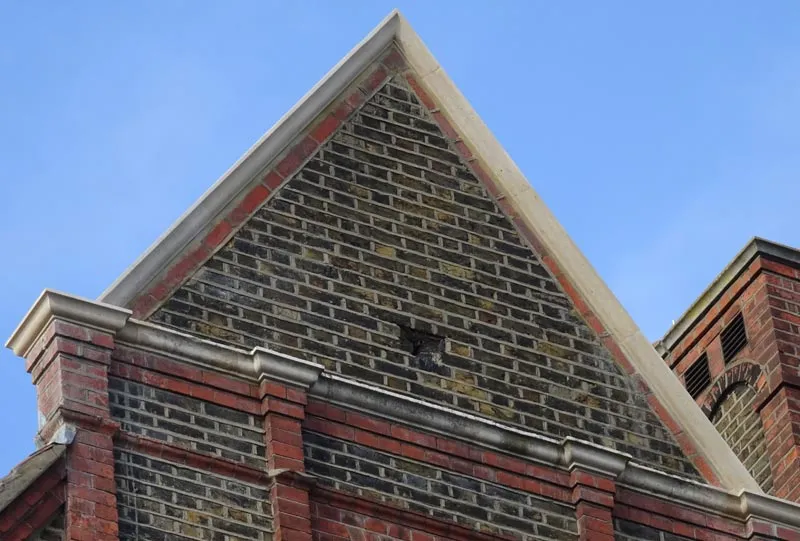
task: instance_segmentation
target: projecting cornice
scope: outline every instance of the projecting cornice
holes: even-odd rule
[[[309,394],[331,403],[456,439],[566,471],[581,469],[615,478],[618,484],[649,493],[679,504],[718,513],[744,521],[756,518],[800,529],[800,505],[747,490],[725,490],[661,472],[633,462],[630,455],[570,437],[558,440],[503,424],[444,406],[375,387],[325,372],[321,365],[258,347],[249,352],[201,339],[156,325],[130,318],[129,311],[53,291],[45,291],[8,341],[9,346],[16,352],[26,351],[47,322],[56,317],[93,328],[116,332],[116,341],[178,359],[186,363],[256,382],[268,378],[309,389]]]
[[[7,341],[5,346],[19,356],[24,356],[41,333],[53,319],[58,319],[73,322],[79,325],[100,330],[114,334],[124,327],[131,314],[130,310],[99,302],[91,302],[81,298],[57,291],[47,289],[44,290]]]

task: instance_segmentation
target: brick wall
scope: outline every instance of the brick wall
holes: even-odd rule
[[[65,533],[64,522],[64,512],[63,507],[50,521],[44,528],[37,532],[29,538],[29,541],[63,541]]]
[[[796,443],[800,437],[800,356],[800,269],[774,260],[764,254],[759,254],[726,289],[720,297],[666,354],[665,359],[679,376],[705,352],[708,356],[712,383],[696,400],[717,425],[726,440],[764,489],[777,496],[795,501],[800,500],[800,454]],[[743,315],[747,336],[747,344],[733,359],[725,360],[722,354],[720,333],[739,312]]]
[[[218,341],[244,347],[261,345],[324,364],[328,369],[376,385],[411,394],[556,437],[571,435],[630,453],[641,461],[671,472],[698,476],[672,437],[574,308],[560,287],[461,158],[401,74],[382,87],[182,288],[151,317],[154,321]]]
[[[690,538],[681,536],[666,532],[650,526],[644,525],[621,519],[614,519],[614,538],[618,541],[674,541],[689,540]]]
[[[109,395],[111,416],[120,421],[123,429],[134,434],[138,434],[237,462],[259,469],[264,469],[266,460],[263,418],[253,415],[132,381],[111,377],[109,381]]]
[[[116,450],[115,455],[115,469],[120,526],[120,540],[160,540],[187,539],[232,541],[238,539],[265,541],[272,539],[272,515],[268,490],[264,487],[128,451]]]
[[[461,525],[473,530],[491,533],[516,539],[577,539],[577,527],[574,508],[534,496],[529,493],[454,472],[434,465],[379,451],[366,446],[306,431],[304,438],[307,471],[319,477],[319,483],[349,493],[375,498],[395,506]]]
[[[740,383],[733,387],[717,406],[716,411],[711,418],[712,422],[720,433],[763,489],[768,493],[772,488],[772,478],[764,431],[760,417],[756,407],[757,394],[753,387],[745,383]]]

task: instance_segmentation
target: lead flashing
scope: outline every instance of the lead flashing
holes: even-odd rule
[[[132,312],[126,309],[99,302],[95,302],[57,291],[45,289],[40,295],[7,341],[5,346],[13,351],[17,356],[24,357],[40,334],[54,318],[73,322],[80,325],[97,329],[114,334],[119,330],[124,327]]]

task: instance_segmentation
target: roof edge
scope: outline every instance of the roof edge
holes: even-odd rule
[[[655,344],[658,353],[663,356],[672,349],[724,293],[731,284],[746,270],[748,265],[758,256],[765,256],[787,262],[800,267],[800,250],[759,237],[753,237],[747,243],[735,256],[670,328]]]
[[[201,236],[203,231],[219,217],[229,205],[238,199],[260,174],[338,95],[395,39],[401,20],[400,12],[395,9],[337,64],[309,91],[229,169],[163,234],[98,297],[99,301],[120,306],[127,306],[189,246]]]
[[[37,450],[15,466],[6,476],[0,479],[0,513],[4,510],[21,496],[30,486],[53,466],[66,452],[66,445],[53,443]]]

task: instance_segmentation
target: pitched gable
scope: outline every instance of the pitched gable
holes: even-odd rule
[[[557,437],[572,436],[624,451],[643,461],[674,473],[697,475],[669,433],[580,316],[540,258],[520,236],[413,91],[404,73],[393,74],[212,258],[151,317],[155,322],[246,348],[262,345],[325,365],[328,370]],[[427,340],[431,355],[420,355]]]
[[[240,193],[193,244],[187,244],[181,258],[153,273],[152,257],[142,259],[150,277],[129,273],[103,299],[128,304],[159,322],[223,342],[244,346],[265,345],[325,364],[329,370],[553,436],[571,435],[631,453],[636,459],[665,470],[694,476],[698,467],[707,479],[745,487],[755,484],[715,431],[705,435],[703,422],[711,427],[677,382],[674,378],[483,126],[399,15],[393,15],[338,68],[333,77],[346,70],[349,85],[285,151],[242,197]],[[388,34],[409,61],[409,70],[395,51],[375,61],[374,53],[359,79],[347,64]]]

